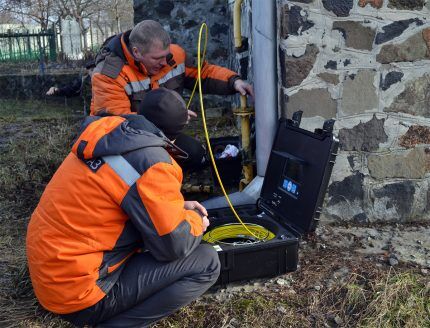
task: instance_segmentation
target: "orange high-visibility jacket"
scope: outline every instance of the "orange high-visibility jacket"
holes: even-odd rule
[[[141,115],[126,115],[105,117],[90,116],[84,121],[81,132],[70,153],[61,165],[47,186],[36,209],[32,215],[27,232],[27,253],[30,275],[36,296],[44,308],[59,314],[72,313],[94,305],[105,296],[116,281],[128,258],[143,248],[149,251],[158,261],[170,261],[189,255],[200,242],[202,233],[202,219],[196,212],[184,209],[184,200],[180,191],[183,171],[165,149],[170,146],[168,139],[151,123]]]
[[[102,52],[96,59],[97,65],[93,72],[92,79],[92,96],[91,115],[97,115],[103,112],[119,115],[137,111],[139,105],[146,93],[152,89],[163,87],[174,90],[181,94],[184,88],[193,89],[197,76],[197,68],[194,64],[192,58],[186,56],[185,51],[179,46],[175,44],[170,45],[171,58],[167,60],[168,64],[156,75],[148,76],[144,65],[134,60],[128,48],[130,30],[113,38]],[[233,86],[235,81],[240,78],[236,73],[225,68],[205,63],[201,70],[202,92],[223,95],[234,94],[235,90]]]

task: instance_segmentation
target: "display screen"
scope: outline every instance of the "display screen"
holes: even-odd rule
[[[299,185],[292,181],[288,179],[284,179],[281,188],[288,193],[297,197],[299,196]]]
[[[296,161],[288,159],[287,159],[285,163],[283,175],[286,178],[288,178],[298,183],[302,182],[301,181],[301,177],[302,167],[300,163]]]

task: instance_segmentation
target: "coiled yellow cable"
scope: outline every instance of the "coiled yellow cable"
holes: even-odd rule
[[[255,224],[249,224],[243,225],[239,223],[233,223],[231,224],[226,224],[215,228],[204,234],[203,240],[209,243],[241,244],[253,243],[257,242],[270,240],[276,237],[272,232],[265,228],[259,225]],[[252,231],[253,235],[258,237],[257,239],[249,234],[248,231]],[[228,243],[227,240],[231,240]]]
[[[251,225],[244,224],[234,208],[228,196],[221,179],[214,158],[207,128],[203,99],[203,95],[201,81],[201,70],[202,66],[201,51],[201,44],[203,29],[205,32],[205,40],[203,54],[204,59],[206,52],[206,48],[208,36],[208,28],[206,23],[202,23],[199,33],[198,45],[197,58],[198,56],[197,70],[198,68],[197,80],[192,92],[190,99],[187,105],[187,110],[195,93],[195,91],[198,84],[199,92],[200,106],[201,110],[206,142],[207,142],[208,148],[209,153],[217,179],[224,195],[234,215],[244,229],[248,234],[246,235],[254,237],[257,240],[266,240],[265,236],[269,235],[264,231],[258,231],[260,230],[254,226],[250,229]],[[220,231],[220,236],[224,234],[224,228],[221,232],[219,229],[221,228],[215,228],[204,235],[203,240],[210,232],[213,236],[217,236],[217,231]],[[260,226],[263,229],[268,230]],[[243,233],[240,234],[244,235]]]

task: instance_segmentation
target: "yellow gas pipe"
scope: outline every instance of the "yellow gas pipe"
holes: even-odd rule
[[[253,109],[246,106],[246,96],[241,96],[240,99],[241,107],[233,111],[234,114],[240,117],[241,123],[241,136],[243,155],[242,162],[243,160],[243,170],[244,178],[240,182],[239,186],[239,190],[243,190],[252,180],[254,177],[253,163],[253,159],[250,142],[251,127],[250,122],[250,118],[254,113]]]
[[[246,96],[240,96],[240,108],[233,111],[234,114],[240,117],[241,123],[241,134],[243,154],[243,170],[244,178],[240,181],[239,190],[242,190],[251,182],[254,177],[253,166],[253,158],[250,143],[251,126],[250,125],[250,118],[254,113],[253,109],[246,106]],[[234,4],[234,13],[233,17],[234,33],[234,38],[236,51],[240,51],[242,46],[241,23],[241,5],[244,0],[236,0]]]
[[[236,0],[234,4],[233,22],[234,34],[234,41],[236,49],[240,49],[242,45],[241,24],[241,5],[243,0]]]

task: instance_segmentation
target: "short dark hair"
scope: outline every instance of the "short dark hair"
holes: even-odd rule
[[[143,53],[147,52],[153,43],[158,40],[162,43],[163,48],[167,48],[171,42],[169,35],[164,29],[161,24],[153,20],[143,20],[136,25],[132,30],[129,37],[131,47],[135,47]]]

